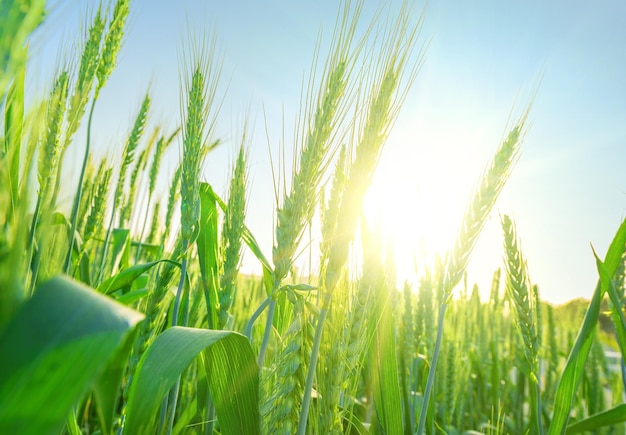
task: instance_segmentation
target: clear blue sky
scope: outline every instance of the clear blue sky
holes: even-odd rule
[[[626,211],[626,25],[626,3],[618,1],[529,1],[429,2],[425,8],[424,40],[431,39],[426,59],[387,143],[368,206],[383,201],[395,221],[412,228],[400,241],[395,234],[399,263],[412,264],[415,250],[419,268],[428,263],[434,249],[443,249],[451,244],[471,189],[502,138],[511,108],[522,106],[543,72],[543,79],[530,115],[532,126],[524,143],[522,155],[470,262],[469,281],[488,291],[493,270],[501,265],[501,240],[498,213],[511,214],[517,224],[532,281],[539,284],[543,298],[556,302],[591,294],[597,278],[590,243],[602,256]],[[307,76],[319,30],[327,42],[338,10],[338,1],[260,1],[146,0],[132,2],[131,28],[123,48],[118,69],[113,74],[96,109],[94,133],[97,153],[119,154],[134,115],[149,84],[154,102],[153,121],[173,126],[180,121],[180,48],[189,31],[216,33],[222,58],[226,97],[219,119],[218,134],[226,143],[208,158],[204,177],[222,193],[245,120],[253,127],[250,151],[252,181],[247,222],[269,256],[272,241],[274,202],[263,110],[266,114],[271,149],[277,153],[284,121],[286,149],[292,148],[291,131],[297,117],[302,80]],[[39,57],[32,88],[49,83],[63,53],[76,44],[76,31],[97,3],[76,0],[52,1],[50,19],[37,35],[32,48]],[[163,167],[168,175],[173,169],[180,149],[174,149]],[[255,269],[252,255],[246,253],[245,270]],[[365,17],[370,16],[377,2],[367,2]],[[416,14],[421,12],[424,3],[416,3]],[[400,273],[411,273],[405,266]]]

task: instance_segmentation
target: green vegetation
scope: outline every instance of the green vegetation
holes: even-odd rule
[[[478,286],[468,287],[465,271],[477,238],[515,164],[527,128],[528,106],[514,123],[476,186],[453,247],[416,287],[396,288],[394,260],[361,213],[363,201],[393,122],[424,59],[419,20],[407,4],[392,18],[377,17],[359,34],[362,3],[343,3],[322,71],[312,70],[298,124],[292,178],[276,189],[277,211],[274,247],[267,258],[246,225],[248,176],[247,133],[244,129],[224,200],[199,176],[203,161],[220,142],[213,132],[219,112],[220,65],[211,44],[191,45],[181,71],[184,95],[179,129],[146,131],[154,95],[146,92],[118,160],[95,161],[89,146],[95,103],[115,66],[131,4],[119,0],[107,11],[97,10],[76,58],[64,60],[42,101],[23,101],[28,35],[44,20],[44,0],[0,0],[0,99],[3,110],[0,163],[0,433],[46,434],[178,433],[201,434],[297,434],[580,433],[622,434],[626,432],[622,371],[626,340],[624,277],[626,221],[619,227],[604,259],[596,257],[599,280],[591,301],[556,307],[542,301],[528,271],[514,222],[502,215],[504,268],[494,273],[489,300],[480,301]],[[321,217],[320,270],[316,277],[299,277],[293,265],[317,211]],[[86,114],[86,150],[77,186],[63,184],[64,156]],[[156,186],[163,152],[179,139],[182,159],[169,185],[167,201],[160,199]],[[238,270],[245,247],[262,265],[263,277],[242,276]],[[358,278],[348,272],[348,259],[359,248],[363,264]],[[60,193],[74,197],[71,205],[57,203]],[[609,348],[621,358],[607,358]]]

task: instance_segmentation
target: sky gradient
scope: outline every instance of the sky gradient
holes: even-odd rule
[[[515,220],[532,282],[539,285],[542,298],[559,303],[575,297],[590,297],[597,279],[591,244],[602,257],[626,210],[626,25],[626,3],[619,1],[531,1],[502,2],[486,1],[415,3],[415,14],[425,13],[421,44],[429,42],[425,62],[409,94],[388,141],[365,208],[372,219],[382,220],[384,233],[395,242],[399,273],[409,279],[414,276],[413,263],[420,269],[432,262],[434,250],[442,252],[451,246],[472,188],[505,134],[510,112],[519,113],[540,82],[529,119],[531,123],[520,157],[470,260],[469,283],[477,282],[483,294],[489,291],[492,272],[502,264],[502,240],[498,213],[507,213]],[[96,154],[119,155],[135,114],[148,87],[154,102],[152,121],[172,128],[180,122],[181,46],[190,34],[215,36],[223,61],[224,103],[218,117],[217,134],[225,143],[209,155],[203,177],[224,194],[230,168],[246,121],[250,128],[250,188],[247,223],[268,257],[271,251],[275,205],[269,151],[276,157],[282,143],[287,151],[293,148],[292,131],[298,116],[302,84],[307,79],[320,30],[322,61],[338,10],[338,1],[256,1],[147,0],[131,2],[131,26],[118,65],[97,104],[93,132]],[[33,91],[47,88],[64,55],[79,41],[76,29],[85,29],[85,17],[98,4],[79,0],[52,1],[49,19],[33,39],[34,67],[30,81]],[[178,145],[165,157],[164,180],[173,172],[182,146]],[[244,271],[260,270],[251,254],[245,253]],[[364,24],[374,12],[377,2],[366,2]],[[81,132],[73,148],[82,150]],[[393,10],[401,2],[390,1]]]

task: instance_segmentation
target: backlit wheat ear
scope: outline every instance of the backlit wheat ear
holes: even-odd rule
[[[411,57],[421,25],[421,20],[414,24],[409,22],[408,4],[404,3],[397,19],[390,23],[390,28],[385,29],[382,45],[382,53],[373,60],[372,75],[372,88],[369,92],[367,110],[361,123],[355,122],[355,126],[361,131],[356,144],[354,160],[349,169],[339,208],[340,219],[334,232],[333,240],[329,250],[327,266],[321,284],[324,297],[316,329],[298,428],[298,434],[303,435],[306,431],[307,421],[312,389],[323,328],[332,298],[332,294],[342,275],[366,191],[369,186],[389,130],[395,119],[399,107],[421,64],[420,55],[413,65],[406,63],[412,61]],[[408,74],[408,80],[403,81],[404,74]]]
[[[525,132],[525,125],[530,108],[530,104],[517,124],[510,132],[497,151],[493,160],[488,167],[473,195],[472,199],[465,213],[461,227],[457,235],[456,242],[451,252],[446,256],[443,277],[440,282],[441,296],[437,337],[425,392],[425,402],[423,406],[417,431],[418,435],[422,434],[425,427],[426,413],[434,380],[443,334],[443,323],[447,305],[452,297],[452,290],[460,281],[467,267],[470,255],[487,218],[505,184],[509,177],[511,170],[519,155],[520,148]]]
[[[242,143],[235,165],[229,188],[228,207],[225,213],[222,232],[223,272],[219,281],[221,285],[219,293],[219,318],[220,328],[224,328],[227,324],[230,316],[229,311],[232,305],[236,293],[237,279],[239,272],[242,244],[242,236],[245,222],[247,176],[247,154]]]
[[[287,331],[284,338],[285,344],[277,359],[276,367],[277,383],[273,395],[269,397],[264,406],[267,424],[267,433],[292,434],[297,426],[306,374],[310,352],[311,343],[313,339],[313,328],[306,313],[304,300],[301,296],[297,296],[298,300],[294,303],[294,318]]]
[[[539,345],[537,331],[534,300],[527,275],[526,264],[522,256],[514,224],[508,216],[504,215],[502,219],[502,226],[504,233],[506,277],[506,289],[515,310],[516,323],[524,343],[524,354],[535,382],[537,382]]]
[[[89,214],[87,215],[83,234],[83,243],[86,245],[94,236],[98,237],[100,235],[109,192],[111,175],[112,175],[113,168],[108,165],[105,160],[101,165],[94,181],[93,189],[93,193],[90,197],[90,203]]]
[[[63,71],[57,78],[48,103],[48,107],[46,123],[47,127],[47,134],[42,149],[39,154],[38,179],[40,188],[39,192],[42,202],[42,207],[47,208],[51,198],[54,177],[56,177],[56,171],[59,166],[60,160],[62,153],[60,138],[65,117],[66,99],[67,100],[69,76],[67,71]],[[54,208],[54,203],[49,205]]]
[[[367,111],[363,113],[363,119],[356,121],[354,127],[360,129],[360,134],[356,137],[355,156],[348,172],[342,197],[339,214],[341,218],[335,230],[324,280],[325,291],[331,293],[340,276],[339,272],[346,263],[350,243],[353,237],[358,217],[361,212],[364,197],[372,178],[390,129],[394,122],[399,108],[415,78],[423,58],[423,52],[413,59],[413,53],[421,27],[421,19],[414,23],[409,22],[410,10],[408,3],[404,3],[397,19],[388,23],[388,28],[383,29],[382,51],[376,58],[371,60],[371,89],[366,90],[368,100]]]
[[[144,215],[144,219],[140,231],[140,235],[138,241],[138,246],[136,252],[135,262],[138,263],[140,258],[143,239],[147,224],[149,214],[149,210],[152,203],[152,199],[156,186],[156,182],[163,154],[172,141],[161,135],[157,141],[161,129],[157,128],[154,133],[153,140],[151,140],[145,150],[146,155],[154,150],[153,156],[149,171],[149,180],[147,206]],[[177,129],[175,133],[169,137],[173,139],[179,130]],[[131,189],[135,188],[135,183],[131,181]]]
[[[40,146],[37,176],[39,184],[39,190],[30,228],[30,245],[34,241],[36,229],[39,222],[41,213],[55,207],[54,177],[58,176],[62,154],[62,146],[60,142],[60,137],[64,120],[69,78],[67,71],[63,71],[57,78],[46,105],[46,113],[45,120],[40,120],[46,131]],[[38,274],[36,266],[33,271],[33,278]],[[39,137],[33,143],[37,144]],[[28,254],[29,260],[32,254]]]
[[[345,145],[341,148],[336,164],[329,199],[327,204],[323,204],[322,223],[322,240],[320,248],[321,253],[320,270],[320,276],[324,275],[335,231],[338,225],[341,200],[345,186],[347,171],[346,167],[347,157],[347,149]]]
[[[301,151],[299,160],[294,166],[294,173],[289,193],[285,195],[283,203],[277,211],[276,240],[271,252],[274,265],[273,278],[273,291],[278,290],[291,268],[295,254],[307,224],[311,221],[320,195],[320,184],[332,154],[331,143],[335,134],[335,128],[345,114],[345,106],[342,106],[347,80],[353,60],[349,52],[355,30],[356,20],[360,12],[359,6],[351,17],[348,1],[341,18],[339,18],[329,58],[324,71],[324,77],[316,102],[312,88],[314,81],[314,70],[312,74],[311,83],[306,100],[303,120],[298,124],[302,126]],[[273,320],[276,301],[272,299],[269,305],[265,331],[259,352],[258,363],[263,366]]]
[[[135,152],[143,135],[151,102],[149,93],[146,93],[141,105],[140,109],[135,119],[133,127],[125,145],[122,155],[122,161],[120,167],[115,193],[115,198],[123,198],[126,185],[126,177],[129,169],[135,160]],[[127,217],[120,213],[120,226],[123,227],[127,221]],[[135,183],[131,183],[130,189],[132,190]],[[122,204],[122,209],[127,204]],[[145,155],[142,160],[145,160]]]
[[[130,11],[129,4],[131,0],[118,0],[115,5],[112,19],[109,25],[109,28],[104,40],[104,44],[101,56],[97,67],[96,74],[98,82],[96,88],[96,96],[103,87],[115,67],[117,56],[120,50],[124,33],[126,21]]]
[[[532,406],[531,411],[534,416],[534,422],[533,426],[536,433],[542,433],[541,418],[542,411],[539,393],[539,339],[537,331],[537,319],[535,311],[541,308],[536,305],[536,299],[533,294],[527,272],[527,267],[521,251],[514,224],[508,216],[504,215],[501,220],[504,233],[504,241],[506,276],[506,290],[514,309],[515,323],[523,341],[523,353],[528,365],[528,374],[531,380],[530,393]]]
[[[443,289],[445,298],[449,299],[453,289],[459,282],[468,264],[470,255],[487,218],[505,184],[509,177],[513,166],[519,157],[520,148],[524,135],[524,129],[529,108],[525,114],[510,132],[497,151],[493,160],[488,167],[473,195],[472,199],[465,213],[462,224],[457,236],[456,242],[451,253],[448,257],[445,272]]]
[[[100,57],[100,48],[105,26],[105,22],[102,15],[101,6],[99,6],[91,26],[88,33],[88,37],[83,50],[79,66],[78,76],[75,84],[74,91],[69,101],[68,120],[68,124],[65,137],[64,148],[65,150],[72,139],[74,134],[78,128],[84,113],[92,87]]]
[[[199,68],[193,72],[189,94],[188,111],[188,117],[184,132],[183,159],[181,178],[181,238],[188,243],[193,243],[197,234],[200,215],[200,208],[198,188],[198,179],[200,167],[200,154],[203,138],[203,130],[205,109],[204,100],[205,76]]]
[[[210,48],[193,43],[190,63],[184,66],[182,71],[185,87],[182,103],[184,107],[182,136],[183,146],[183,156],[180,187],[181,203],[181,239],[189,244],[193,243],[197,237],[200,214],[200,204],[198,183],[201,164],[206,154],[205,150],[208,137],[213,131],[216,119],[216,96],[221,67],[215,53],[215,41],[212,40]]]
[[[275,279],[278,283],[287,275],[305,226],[310,220],[314,212],[321,178],[328,158],[329,140],[335,121],[335,115],[345,88],[346,63],[342,59],[336,65],[329,76],[325,91],[315,114],[312,128],[307,137],[306,143],[302,151],[299,167],[294,174],[290,192],[286,197],[283,204],[278,211],[278,221],[276,229],[276,243],[272,251],[275,270]]]

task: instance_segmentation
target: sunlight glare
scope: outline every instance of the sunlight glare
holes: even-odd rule
[[[423,275],[426,269],[433,269],[438,255],[443,256],[453,245],[471,191],[472,183],[467,183],[468,179],[478,179],[482,165],[479,161],[472,162],[460,161],[455,165],[448,162],[433,162],[429,165],[423,164],[411,170],[402,167],[405,162],[389,161],[387,165],[380,165],[366,196],[364,204],[364,213],[369,225],[382,231],[382,237],[386,244],[393,244],[397,271],[397,285],[401,286],[406,281],[414,284]],[[441,168],[446,168],[444,174]]]

